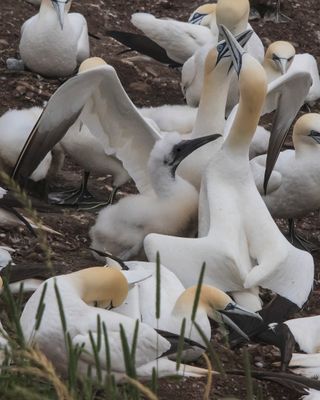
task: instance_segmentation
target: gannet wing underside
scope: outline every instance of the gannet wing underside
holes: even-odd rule
[[[271,131],[267,157],[264,184],[264,190],[266,193],[269,178],[279,155],[282,146],[287,136],[290,127],[299,110],[303,104],[312,84],[312,80],[311,75],[307,72],[300,72],[298,73],[285,75],[274,81],[268,86],[268,93],[265,105],[266,110],[270,110],[270,106],[275,100],[277,104],[276,112]]]
[[[164,49],[151,39],[144,35],[135,33],[120,31],[110,30],[106,32],[106,35],[111,37],[129,48],[127,51],[136,51],[142,54],[152,58],[157,61],[161,63],[176,67],[180,67],[183,65],[173,60],[169,57]]]
[[[70,79],[66,82],[52,95],[47,104],[40,117],[29,136],[19,156],[13,171],[12,177],[16,179],[20,177],[28,178],[46,155],[64,136],[72,124],[76,121],[84,106],[94,90],[99,84],[103,76],[95,70],[91,70]]]
[[[86,124],[92,134],[96,136],[104,146],[106,151],[110,154],[115,154],[117,158],[121,160],[123,165],[135,182],[139,191],[143,192],[147,191],[151,188],[150,179],[147,168],[150,153],[156,141],[162,137],[160,133],[151,126],[143,117],[131,101],[124,89],[113,67],[108,65],[95,69],[96,72],[103,71],[103,79],[101,79],[85,109],[81,116],[82,121]]]

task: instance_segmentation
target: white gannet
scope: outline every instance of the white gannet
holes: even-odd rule
[[[273,159],[279,154],[273,170],[267,182],[265,177],[268,160],[266,155],[259,156],[251,160],[252,168],[254,174],[254,178],[259,191],[272,216],[276,218],[285,218],[290,220],[290,240],[298,240],[302,246],[307,246],[305,240],[294,233],[293,219],[304,216],[310,212],[319,208],[320,196],[319,186],[320,182],[318,175],[320,168],[319,155],[320,157],[320,114],[312,113],[303,115],[294,125],[293,136],[294,150],[286,150],[279,153],[282,144],[286,136],[286,132],[278,132],[277,137],[270,142],[272,147],[272,152],[269,157]]]
[[[289,328],[293,335],[301,351],[308,353],[320,353],[320,316],[316,316],[300,318],[297,318],[285,321],[285,323]],[[319,359],[320,361],[320,354]],[[319,367],[320,369],[320,362]]]
[[[320,392],[319,390],[311,389],[307,389],[307,394],[302,396],[301,399],[302,400],[320,400]]]
[[[203,85],[204,78],[205,60],[208,52],[213,45],[208,44],[198,49],[183,65],[181,79],[181,87],[188,106],[197,107],[199,103]],[[248,0],[242,0],[238,1],[232,0],[219,0],[217,6],[217,12],[216,10],[217,23],[225,25],[234,35],[238,35],[247,29],[253,29],[249,23],[248,25],[248,20],[250,5]],[[254,31],[252,35],[245,47],[249,53],[262,62],[264,55],[264,48],[262,42]],[[238,85],[235,77],[230,86],[226,113],[229,113],[238,101]]]
[[[101,251],[107,251],[122,259],[127,260],[138,257],[145,257],[140,252],[143,245],[143,239],[148,233],[156,232],[181,236],[194,236],[197,229],[196,221],[198,208],[198,192],[189,182],[176,175],[175,171],[182,160],[199,147],[208,143],[220,137],[220,135],[212,135],[183,141],[178,133],[172,133],[157,141],[150,154],[148,165],[148,170],[150,182],[150,186],[141,193],[124,197],[118,203],[103,209],[99,214],[95,224],[90,230],[90,236],[92,240],[91,247]]]
[[[268,79],[268,83],[288,72],[289,67],[290,69],[290,73],[309,72],[312,78],[312,84],[305,100],[307,104],[313,105],[316,100],[320,97],[320,83],[319,72],[316,60],[313,56],[307,53],[301,54],[297,54],[293,45],[286,41],[276,41],[269,46],[266,52],[263,65],[266,71]]]
[[[42,108],[38,107],[31,107],[33,108],[18,110],[9,110],[0,117],[0,166],[1,170],[10,173],[16,162],[23,147],[27,140],[29,135],[40,116],[42,112]],[[31,180],[38,181],[45,178],[50,168],[52,159],[51,152],[49,152],[37,167],[30,177]]]
[[[136,322],[135,320],[112,311],[90,306],[88,303],[95,302],[101,307],[118,307],[125,299],[128,292],[128,283],[123,273],[112,268],[96,267],[69,274],[51,278],[43,283],[30,298],[23,311],[20,322],[26,340],[37,345],[40,349],[52,362],[61,374],[66,374],[68,363],[68,353],[60,315],[56,291],[59,292],[65,316],[66,328],[73,345],[84,346],[78,360],[78,374],[87,375],[88,367],[92,368],[93,377],[96,377],[95,358],[89,334],[90,330],[95,343],[98,338],[97,318],[99,317],[101,322],[101,332],[106,328],[110,349],[110,368],[117,381],[124,380],[126,370],[120,334],[120,324],[123,328],[129,344],[132,343]],[[136,375],[141,378],[149,378],[152,374],[153,367],[158,363],[160,376],[169,375],[176,372],[176,364],[160,356],[170,351],[171,345],[169,341],[157,334],[156,330],[141,322],[139,327],[135,357]],[[107,372],[105,341],[102,339],[102,347],[97,351],[104,379]],[[183,365],[180,374],[185,371],[187,376],[200,376],[207,373],[206,370]],[[37,319],[37,311],[44,288],[46,284],[46,289],[43,301],[45,305],[39,329],[34,329]]]
[[[87,24],[85,19],[80,13],[68,13],[72,2],[71,0],[42,0],[39,13],[29,19],[22,25],[19,49],[21,57],[25,65],[31,70],[45,76],[52,77],[59,77],[71,75],[82,61],[89,57],[89,44]]]
[[[192,322],[191,318],[196,296],[196,287],[185,289],[180,281],[172,272],[162,265],[159,266],[159,284],[157,281],[156,264],[151,262],[127,261],[123,264],[130,272],[145,273],[148,278],[140,282],[129,290],[128,296],[121,306],[113,311],[138,319],[156,329],[158,333],[165,337],[169,335],[170,338],[179,337],[183,320],[186,318],[185,337],[196,344],[183,352],[183,361],[191,361],[197,359],[204,351],[207,346],[196,327]],[[247,321],[260,319],[260,316],[242,308],[238,305],[227,295],[218,289],[202,284],[195,320],[202,332],[210,342],[212,332],[208,318],[221,321],[230,326],[238,333],[248,341],[248,337],[231,319],[233,315],[250,317]],[[156,294],[158,283],[160,290],[160,317],[156,319]],[[115,268],[122,269],[118,263],[108,257],[107,264]],[[173,354],[170,359],[174,358]]]
[[[226,292],[231,292],[238,303],[251,309],[256,310],[261,308],[258,292],[258,286],[268,288],[295,303],[300,307],[305,303],[312,288],[314,272],[313,258],[307,252],[296,249],[284,237],[273,220],[257,190],[251,173],[248,154],[251,140],[257,126],[267,89],[265,72],[261,65],[241,48],[226,28],[222,27],[233,57],[235,68],[239,76],[240,100],[238,112],[230,132],[221,149],[209,163],[204,174],[200,195],[200,216],[202,207],[208,208],[209,226],[207,235],[198,239],[178,238],[156,234],[147,235],[144,241],[145,253],[150,261],[154,261],[158,251],[164,265],[175,273],[186,287],[194,285],[202,265],[206,261],[205,283],[217,287]]]

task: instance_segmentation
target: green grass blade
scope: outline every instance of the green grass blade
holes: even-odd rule
[[[203,263],[200,274],[197,286],[194,302],[192,311],[191,318],[192,322],[194,322],[196,317],[196,314],[200,298],[202,284],[205,271],[206,265],[207,264]]]
[[[183,318],[181,325],[180,334],[179,338],[177,354],[176,359],[176,371],[179,371],[181,363],[182,355],[184,347],[184,343],[186,324],[186,318]]]

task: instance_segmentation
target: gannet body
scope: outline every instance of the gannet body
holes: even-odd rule
[[[71,5],[71,1],[42,0],[39,13],[28,20],[24,23],[21,29],[21,38],[19,48],[21,57],[27,67],[31,70],[45,76],[52,77],[59,77],[71,75],[82,61],[89,57],[89,43],[87,25],[85,18],[81,14],[75,13],[68,14]]]
[[[97,318],[100,317],[102,331],[104,324],[107,332],[110,348],[110,368],[118,382],[125,378],[125,364],[120,335],[120,324],[123,326],[128,342],[132,343],[136,323],[134,319],[100,308],[87,305],[96,300],[101,307],[119,306],[127,296],[128,290],[128,282],[121,272],[111,268],[97,267],[70,274],[51,278],[43,283],[30,298],[23,311],[20,322],[26,340],[37,345],[52,362],[60,373],[66,374],[68,364],[68,353],[65,342],[65,335],[62,328],[56,292],[58,290],[61,298],[65,316],[67,329],[73,345],[84,346],[84,351],[80,354],[78,364],[78,374],[86,376],[89,365],[92,369],[92,377],[96,377],[95,359],[89,335],[90,330],[96,343],[97,340]],[[152,375],[153,362],[171,347],[169,341],[157,334],[155,330],[144,323],[140,322],[135,357],[135,363],[138,377],[146,378]],[[43,290],[45,284],[47,288],[44,298],[45,307],[39,329],[35,333],[36,313]],[[106,350],[103,343],[98,354],[103,375],[107,374],[106,355]],[[163,370],[160,366],[161,375],[173,374],[176,364],[165,359]],[[203,374],[205,370],[198,369],[193,367],[186,367],[187,374],[195,376]],[[160,358],[159,363],[163,365]]]
[[[314,316],[312,317],[298,318],[289,320],[285,322],[294,336],[296,342],[299,346],[300,350],[306,353],[320,353],[320,316]],[[320,363],[319,366],[320,369]]]
[[[33,107],[29,109],[15,110],[10,110],[1,116],[0,121],[0,161],[1,169],[9,173],[14,166],[24,145],[27,140],[29,135],[40,116],[42,112],[41,107]],[[49,152],[32,174],[30,178],[35,181],[38,181],[45,178],[50,168],[52,157],[50,152]]]
[[[315,379],[319,379],[320,373],[320,353],[308,354],[294,353],[290,362],[289,367],[292,372],[296,374],[302,375],[308,378]],[[316,392],[318,397],[310,397],[316,400],[320,398],[319,393],[320,392]]]
[[[320,391],[318,390],[312,389],[308,389],[307,392],[308,393],[300,398],[303,400],[320,400]]]
[[[251,161],[253,171],[256,184],[272,216],[279,218],[294,218],[304,216],[311,211],[318,209],[320,203],[319,176],[320,164],[319,160],[320,152],[320,115],[314,113],[306,114],[299,118],[294,127],[293,135],[293,139],[295,150],[286,150],[281,152],[269,180],[266,194],[264,194],[264,177],[266,165],[266,156],[264,155],[257,157]]]
[[[236,300],[242,305],[256,310],[261,307],[258,291],[258,286],[269,288],[301,307],[307,299],[313,284],[314,265],[312,257],[306,252],[296,249],[283,236],[274,222],[257,190],[251,173],[248,155],[250,142],[257,126],[266,93],[266,77],[263,68],[253,57],[243,51],[227,30],[223,28],[234,58],[234,63],[239,72],[240,103],[238,112],[230,132],[221,149],[207,166],[203,180],[200,195],[200,217],[202,207],[208,208],[209,227],[207,235],[198,239],[178,238],[163,235],[151,234],[144,239],[144,248],[149,261],[155,260],[156,254],[159,250],[162,263],[179,277],[186,287],[196,283],[203,262],[207,263],[204,283],[217,287],[226,292],[232,292]],[[302,271],[300,265],[305,265]]]

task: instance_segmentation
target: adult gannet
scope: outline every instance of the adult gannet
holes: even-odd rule
[[[256,184],[272,216],[278,218],[285,218],[290,220],[304,216],[310,212],[319,208],[320,196],[318,172],[320,167],[319,159],[320,153],[320,114],[311,113],[304,115],[298,119],[294,126],[293,135],[294,150],[286,150],[280,153],[270,177],[267,182],[265,177],[266,171],[267,159],[267,155],[262,155],[251,160],[252,168]],[[278,132],[277,136],[272,140],[270,158],[274,159],[279,153],[282,144],[286,136],[286,132]],[[304,246],[306,245],[305,240],[299,237],[294,234],[293,222],[289,224],[291,240],[297,240]]]
[[[59,77],[71,75],[82,61],[89,57],[89,44],[87,24],[85,19],[80,13],[74,13],[68,14],[71,6],[72,0],[42,0],[39,13],[29,19],[22,25],[19,49],[22,60],[29,69],[42,75],[50,77]]]
[[[208,44],[198,49],[183,65],[181,79],[181,88],[188,105],[194,107],[198,106],[203,86],[205,65],[204,65],[207,54],[213,44]],[[250,5],[248,0],[218,0],[216,11],[217,25],[224,24],[234,35],[238,35],[247,29],[253,30],[248,21]],[[249,53],[262,62],[264,57],[264,48],[260,39],[254,31],[252,35],[245,47]],[[234,78],[230,85],[227,107],[227,116],[238,101],[238,87],[236,78]]]
[[[176,170],[181,161],[196,149],[220,137],[220,135],[213,135],[187,140],[182,140],[179,134],[172,133],[157,141],[150,155],[148,163],[148,169],[150,184],[141,194],[123,197],[117,204],[104,208],[99,214],[96,223],[90,230],[90,236],[92,240],[91,246],[95,249],[102,251],[106,250],[120,258],[127,260],[144,255],[140,253],[144,237],[150,232],[187,236],[194,236],[196,229],[196,220],[198,208],[198,192],[189,182],[176,175]]]
[[[95,357],[90,338],[90,331],[95,342],[98,338],[97,327],[97,320],[99,316],[101,323],[101,332],[106,329],[110,347],[110,368],[117,381],[124,380],[126,370],[120,334],[120,324],[124,329],[128,343],[132,343],[136,323],[133,319],[105,309],[89,306],[88,303],[95,302],[102,307],[118,307],[125,299],[128,292],[128,283],[122,272],[112,268],[96,267],[69,274],[51,278],[43,283],[30,298],[23,311],[20,322],[26,340],[37,345],[52,362],[60,373],[66,374],[68,366],[68,353],[60,315],[56,291],[59,291],[65,316],[66,327],[73,345],[84,346],[78,360],[78,374],[86,375],[89,367],[91,367],[93,377],[97,377]],[[176,364],[164,358],[158,358],[170,350],[171,346],[169,341],[161,336],[152,328],[144,323],[140,323],[139,327],[135,357],[136,375],[141,378],[149,378],[152,374],[153,367],[158,363],[160,376],[176,373]],[[97,351],[103,376],[107,373],[105,341],[102,339],[102,347]],[[37,311],[44,289],[45,284],[46,288],[43,301],[45,305],[39,329],[34,329],[37,319]],[[186,375],[200,376],[208,372],[194,367],[182,366],[181,375],[185,368]]]
[[[314,265],[312,257],[306,252],[297,249],[290,244],[281,233],[273,220],[257,190],[251,173],[248,154],[251,140],[257,126],[267,89],[266,76],[263,67],[240,47],[226,28],[222,27],[232,54],[235,68],[239,76],[240,100],[238,112],[230,132],[221,149],[209,163],[204,174],[200,195],[200,214],[203,207],[208,209],[209,227],[207,235],[198,239],[178,238],[155,234],[148,235],[144,241],[144,249],[149,260],[153,262],[159,250],[162,263],[176,274],[185,286],[190,286],[196,283],[202,263],[206,262],[207,267],[204,279],[205,283],[217,287],[226,292],[231,292],[238,303],[251,309],[256,310],[261,308],[258,292],[258,286],[269,288],[301,307],[307,299],[313,284]]]
[[[15,110],[10,110],[3,114],[0,119],[0,170],[10,173],[15,164],[24,145],[27,140],[29,135],[40,116],[42,112],[42,108],[38,107],[33,107],[29,109]],[[51,152],[49,152],[37,167],[30,177],[31,180],[38,181],[45,178],[50,168],[52,159]]]
[[[293,45],[286,41],[278,41],[272,43],[267,49],[263,65],[267,73],[268,83],[278,78],[287,73],[290,67],[290,73],[309,72],[312,79],[312,84],[305,100],[307,104],[313,105],[316,100],[320,97],[320,83],[319,72],[316,60],[313,56],[307,53],[301,54],[297,54]]]

